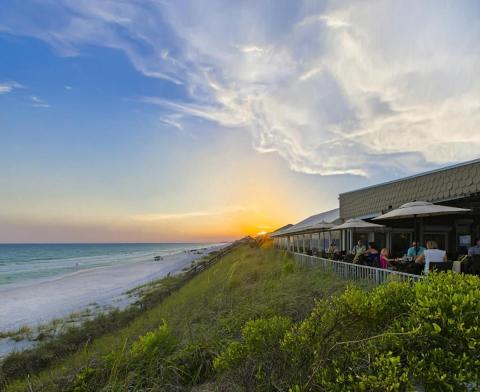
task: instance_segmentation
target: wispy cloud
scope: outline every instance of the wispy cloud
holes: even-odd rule
[[[51,106],[43,100],[36,96],[33,95],[29,97],[32,102],[32,104],[30,104],[34,107],[45,108],[47,108]]]
[[[177,220],[200,217],[209,217],[225,215],[246,212],[251,210],[251,208],[244,207],[240,206],[232,206],[216,210],[203,210],[186,212],[174,213],[149,213],[137,215],[132,216],[131,218],[136,221],[150,222],[161,221]]]
[[[137,70],[146,76],[165,79],[184,87],[189,96],[187,101],[170,102],[161,96],[143,98],[144,102],[157,105],[171,113],[162,119],[180,129],[184,118],[197,117],[225,127],[240,127],[251,133],[254,147],[261,152],[274,152],[283,157],[292,170],[322,175],[337,174],[369,175],[385,170],[403,173],[447,162],[477,157],[480,146],[480,83],[478,43],[480,39],[480,5],[475,2],[424,1],[415,3],[390,1],[378,2],[300,2],[292,8],[282,5],[272,7],[270,3],[194,2],[103,2],[85,0],[80,2],[46,2],[45,10],[57,16],[61,23],[53,23],[7,12],[0,16],[0,23],[11,32],[35,36],[49,43],[64,55],[80,54],[84,45],[100,45],[124,51]]]
[[[4,82],[0,82],[0,94],[4,94],[9,93],[16,89],[23,88],[25,87],[20,84],[20,83],[13,81],[8,81]]]

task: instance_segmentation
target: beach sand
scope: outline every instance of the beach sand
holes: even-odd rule
[[[13,331],[23,326],[27,326],[33,328],[50,322],[55,319],[64,318],[73,313],[79,312],[93,306],[100,311],[115,308],[124,308],[135,300],[125,292],[146,283],[159,279],[168,275],[177,273],[198,259],[214,250],[218,250],[227,245],[217,245],[202,249],[168,255],[158,262],[151,259],[128,264],[110,266],[81,271],[53,279],[35,283],[31,285],[5,288],[0,290],[0,331]],[[12,349],[20,349],[24,343],[18,341],[18,344],[3,342],[0,346],[0,357]]]

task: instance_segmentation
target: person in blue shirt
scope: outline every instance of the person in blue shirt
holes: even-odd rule
[[[418,249],[417,246],[417,242],[415,241],[413,242],[412,243],[412,247],[409,248],[407,252],[407,257],[412,257],[416,258],[418,256],[424,255],[423,254],[425,250],[426,249],[422,246],[418,246]]]
[[[473,246],[468,249],[468,255],[471,256],[480,255],[480,238],[479,238],[477,239],[476,240],[476,245]]]

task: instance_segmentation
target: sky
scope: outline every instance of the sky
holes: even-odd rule
[[[277,1],[45,0],[3,0],[0,15],[0,242],[196,242],[229,240],[296,222],[307,216],[337,207],[339,193],[458,162],[480,157],[480,1]]]

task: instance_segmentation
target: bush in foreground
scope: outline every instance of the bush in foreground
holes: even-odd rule
[[[338,391],[352,390],[365,391],[394,391],[413,390],[422,386],[425,390],[446,391],[479,390],[480,351],[480,281],[477,277],[448,273],[434,274],[413,286],[408,283],[393,282],[376,288],[369,293],[352,287],[340,296],[318,302],[311,314],[307,319],[280,333],[287,324],[274,319],[263,319],[247,323],[241,341],[232,343],[215,360],[216,368],[224,377],[248,390],[315,390]],[[255,347],[262,350],[264,354],[257,354]]]

